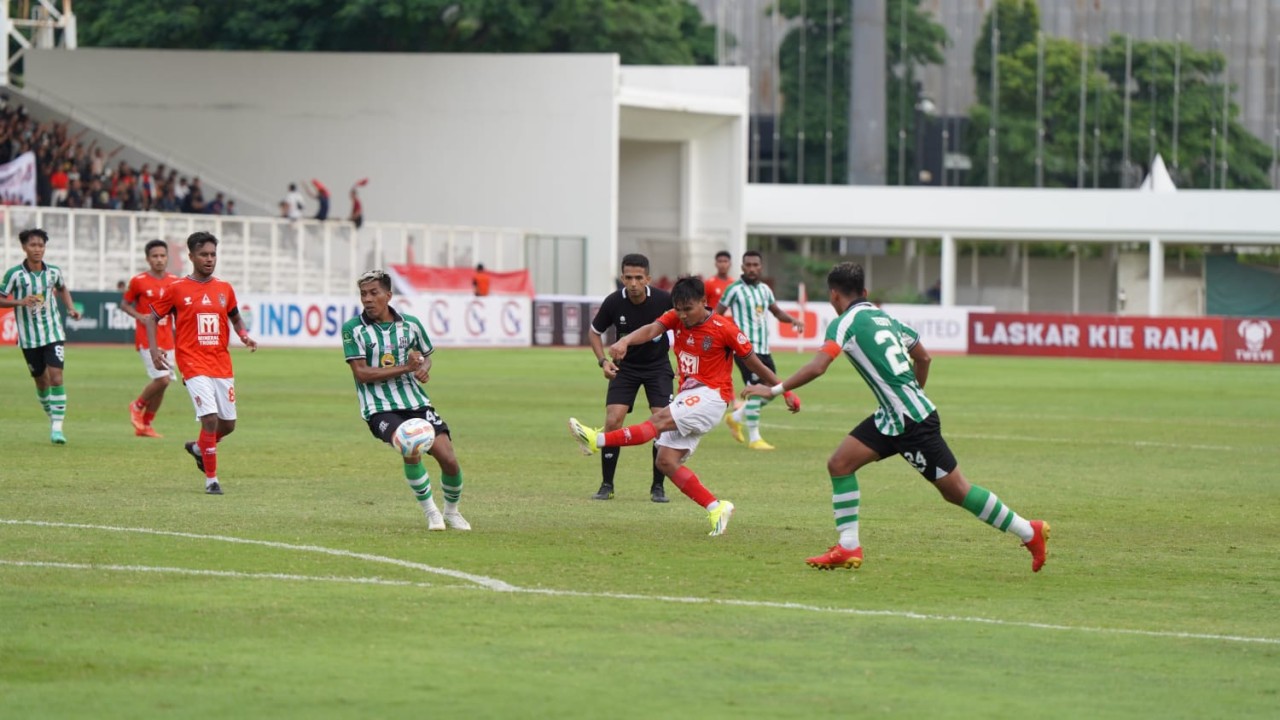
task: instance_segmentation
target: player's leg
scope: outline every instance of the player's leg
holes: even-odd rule
[[[175,377],[172,369],[157,368],[152,360],[149,349],[144,349],[139,351],[149,381],[137,398],[130,403],[130,416],[136,435],[147,437],[162,437],[152,427],[152,423],[159,409],[168,386]],[[171,367],[173,363],[172,351],[166,351]]]
[[[944,499],[967,510],[981,521],[999,530],[1016,536],[1032,555],[1032,570],[1038,572],[1045,562],[1049,527],[1043,520],[1028,521],[1002,502],[996,494],[980,486],[971,484],[960,471],[955,457],[941,434],[939,415],[935,412],[919,424],[910,424],[904,433],[900,448],[905,459],[928,480],[932,482]]]
[[[601,473],[602,482],[596,494],[591,497],[597,500],[608,500],[613,498],[616,471],[620,456],[620,447],[601,447]],[[605,424],[602,431],[607,433],[621,428],[627,414],[631,411],[630,400],[625,404],[613,402],[619,398],[613,394],[614,390],[611,381],[609,402],[606,406]],[[634,397],[634,389],[631,396]]]
[[[735,440],[740,443],[746,443],[746,437],[744,430],[746,419],[747,406],[751,401],[736,404],[732,412],[725,416],[725,422],[730,429]],[[735,356],[734,361],[739,370],[745,386],[751,383],[750,378],[755,377],[741,359]],[[759,403],[754,405],[757,419]]]
[[[827,469],[832,489],[832,508],[839,539],[826,553],[805,559],[808,565],[819,569],[856,568],[862,564],[863,558],[859,535],[860,491],[856,474],[857,470],[893,452],[892,445],[875,427],[873,418],[869,417],[846,436],[828,460]]]
[[[697,447],[703,435],[713,429],[727,408],[727,404],[720,397],[718,392],[704,386],[680,392],[666,411],[672,416],[672,428],[663,431],[657,441],[659,451],[655,462],[660,469],[682,493],[706,509],[712,537],[723,534],[735,510],[734,503],[719,499],[701,483],[697,475],[684,464]]]
[[[45,373],[46,367],[43,348],[23,348],[22,352],[30,374],[36,387],[38,400],[47,417],[51,415],[48,401],[49,387]]]
[[[217,475],[218,456],[217,451],[218,439],[234,430],[236,416],[234,400],[234,385],[231,379],[196,376],[186,379],[185,383],[201,426],[197,441],[184,444],[187,452],[195,456],[197,467],[204,472],[206,494],[222,495],[222,488]]]
[[[45,373],[51,424],[51,441],[56,444],[65,444],[66,440],[63,434],[63,423],[65,419],[67,402],[67,396],[63,382],[63,372],[65,353],[64,343],[57,342],[44,347],[44,358],[46,365]]]
[[[759,450],[772,450],[775,448],[763,439],[760,432],[760,416],[763,408],[770,400],[754,396],[749,398],[743,408],[743,418],[747,433],[747,444],[750,449]],[[771,355],[756,355],[776,376],[776,368]],[[762,380],[754,372],[743,373],[750,376],[744,378],[745,383],[758,384]]]
[[[402,464],[404,477],[427,520],[429,531],[443,531],[445,527],[444,519],[434,500],[430,478],[420,455],[403,456]],[[391,447],[392,439],[397,429],[403,422],[411,417],[421,417],[423,413],[410,411],[378,413],[371,416],[367,424],[372,434]]]
[[[433,424],[436,439],[428,453],[435,459],[441,470],[441,489],[445,500],[443,512],[443,518],[449,527],[458,530],[471,530],[470,524],[461,514],[458,507],[463,491],[463,472],[457,460],[448,425],[435,412],[433,408],[426,411],[426,418]]]
[[[670,405],[673,400],[673,377],[669,370],[658,372],[649,376],[646,380],[644,386],[652,415],[664,408]],[[655,443],[652,447],[652,455],[653,461],[651,487],[651,501],[657,503],[668,503],[663,484],[665,475],[657,466],[658,447]]]

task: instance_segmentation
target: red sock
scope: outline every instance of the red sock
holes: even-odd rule
[[[143,414],[144,423],[147,425],[151,425],[157,413],[153,412],[147,412]]]
[[[217,474],[216,472],[217,458],[217,438],[216,434],[202,430],[199,435],[197,443],[197,447],[200,449],[207,478],[215,478]]]
[[[630,446],[643,444],[655,438],[658,434],[654,425],[649,420],[641,423],[605,433],[604,447]]]
[[[702,485],[695,473],[686,467],[681,466],[671,478],[672,482],[687,496],[696,503],[705,508],[717,499],[709,490]]]
[[[147,404],[141,396],[135,400],[133,404],[134,409],[141,410],[145,409]]]

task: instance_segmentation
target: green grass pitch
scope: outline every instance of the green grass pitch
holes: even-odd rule
[[[1036,575],[1019,544],[945,502],[899,458],[862,470],[864,567],[857,571],[817,572],[802,562],[835,541],[825,460],[844,434],[873,409],[870,393],[843,362],[801,392],[803,413],[766,408],[762,430],[776,452],[748,452],[722,426],[708,436],[689,464],[711,490],[740,508],[725,536],[709,538],[702,511],[673,489],[668,506],[648,502],[648,448],[623,450],[615,500],[593,501],[600,461],[582,457],[564,427],[567,416],[602,422],[604,383],[587,350],[439,350],[428,390],[451,427],[466,481],[463,509],[475,530],[429,534],[391,450],[373,440],[358,416],[351,378],[338,350],[235,350],[240,426],[218,449],[225,497],[209,497],[181,442],[196,437],[190,401],[181,386],[172,386],[156,424],[164,440],[134,438],[126,409],[145,381],[137,355],[125,347],[69,347],[67,447],[54,447],[17,348],[0,348],[0,718],[299,717],[601,718],[726,717],[1133,718],[1275,717],[1280,696],[1280,368],[1192,364],[942,357],[935,359],[928,388],[964,472],[1023,515],[1052,522],[1049,563]],[[780,353],[781,371],[790,373],[809,356]]]

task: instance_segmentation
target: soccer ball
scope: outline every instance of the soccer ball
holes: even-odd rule
[[[392,440],[393,446],[405,457],[427,453],[433,445],[435,438],[435,433],[433,425],[424,419],[412,418],[402,423],[394,432]]]

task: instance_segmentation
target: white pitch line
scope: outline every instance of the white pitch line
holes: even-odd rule
[[[1155,631],[1004,620],[970,616],[938,615],[896,610],[876,610],[822,606],[793,602],[765,601],[564,590],[520,587],[495,579],[388,557],[314,546],[307,546],[222,536],[113,526],[26,520],[0,519],[0,524],[126,532],[266,546],[281,549],[320,553],[394,565],[469,580],[478,588],[501,592],[559,597],[590,598],[791,610],[865,617],[884,617],[900,619],[979,624],[1003,627],[1178,639],[1188,639],[1246,643],[1280,645],[1280,638],[1256,637],[1174,631]],[[377,585],[448,587],[378,578],[315,576],[121,565],[100,565],[0,560],[0,565],[73,569],[169,573],[223,577],[269,579],[292,581],[322,581]]]

